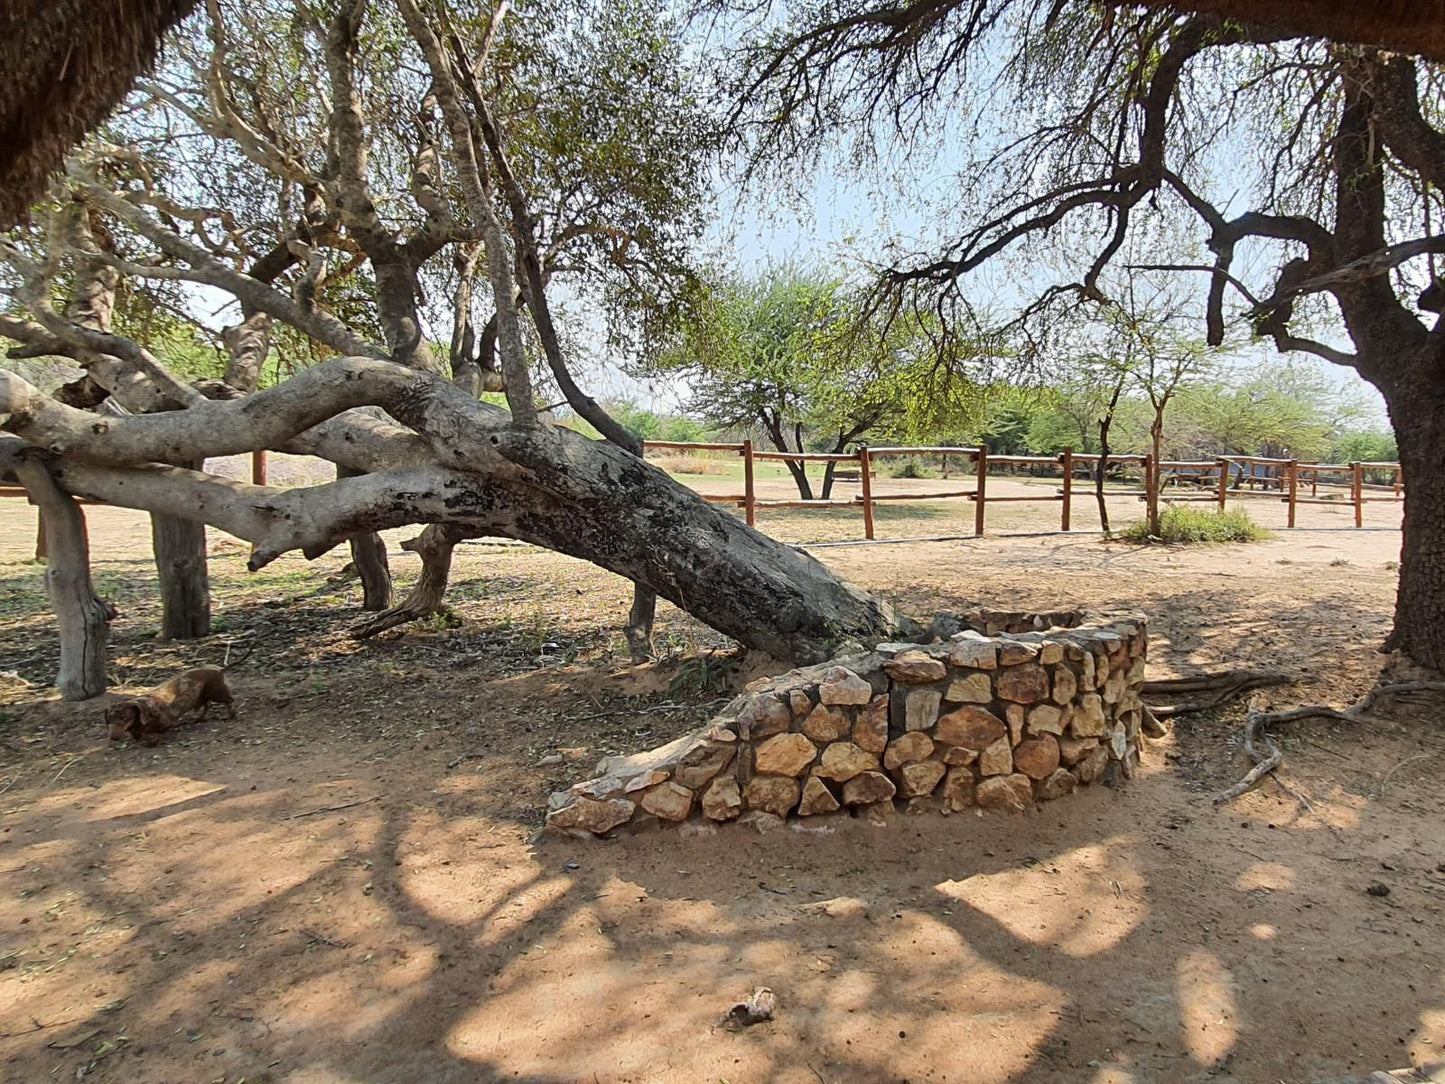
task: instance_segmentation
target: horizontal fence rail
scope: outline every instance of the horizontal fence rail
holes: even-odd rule
[[[756,527],[757,509],[826,508],[857,508],[862,512],[865,539],[875,538],[874,508],[879,502],[963,500],[974,502],[974,535],[984,535],[987,505],[1018,502],[1057,502],[1060,506],[1060,531],[1069,532],[1073,499],[1095,497],[1092,490],[1075,487],[1077,471],[1098,475],[1101,456],[1065,451],[1053,456],[991,454],[985,446],[858,447],[851,453],[757,451],[751,439],[735,442],[644,441],[644,452],[731,453],[743,460],[743,492],[700,495],[706,502],[740,508],[748,525]],[[1196,460],[1161,460],[1156,464],[1148,454],[1109,454],[1106,466],[1136,466],[1144,478],[1142,489],[1108,489],[1106,496],[1145,498],[1151,488],[1158,488],[1162,501],[1213,503],[1222,511],[1231,499],[1271,499],[1287,505],[1287,527],[1294,528],[1299,505],[1352,506],[1355,527],[1363,527],[1365,504],[1403,502],[1405,474],[1399,462],[1311,463],[1279,458],[1235,455]],[[755,463],[760,460],[794,464],[823,463],[832,467],[834,481],[858,482],[861,492],[851,498],[763,499],[756,494]],[[946,477],[948,458],[966,462],[975,474],[973,487],[902,493],[875,492],[875,458],[943,457]],[[989,495],[987,486],[991,468],[1000,467],[1057,468],[1059,487],[1036,495]],[[251,453],[252,484],[267,485],[267,452]],[[1333,485],[1349,494],[1344,501],[1319,497],[1319,485]],[[29,497],[23,487],[0,481],[0,497]],[[1365,472],[1389,476],[1389,482],[1366,482]],[[38,531],[37,558],[44,558],[43,528]],[[854,469],[837,469],[847,463]]]
[[[1065,451],[1053,456],[993,454],[984,446],[860,446],[853,452],[755,451],[751,440],[734,443],[645,441],[645,451],[732,452],[744,459],[744,493],[704,496],[709,502],[743,507],[748,525],[756,526],[756,509],[826,508],[857,507],[862,513],[865,539],[875,539],[874,507],[881,502],[967,500],[975,503],[975,535],[983,535],[988,504],[1023,502],[1059,502],[1061,532],[1070,531],[1073,500],[1094,498],[1093,490],[1075,487],[1077,471],[1098,474],[1101,456]],[[1174,503],[1213,503],[1222,511],[1229,500],[1252,498],[1278,501],[1287,505],[1287,527],[1294,528],[1299,505],[1353,506],[1356,527],[1363,526],[1363,506],[1369,502],[1388,503],[1403,501],[1403,473],[1399,463],[1325,464],[1262,456],[1226,456],[1210,459],[1154,461],[1150,454],[1108,454],[1105,467],[1136,466],[1143,479],[1141,488],[1109,489],[1106,496],[1145,499],[1152,488],[1158,490],[1161,500]],[[853,498],[759,499],[755,491],[754,462],[761,460],[794,464],[823,463],[833,468],[834,481],[859,482],[861,492]],[[943,458],[946,472],[948,458],[966,461],[975,475],[974,487],[903,493],[875,492],[874,459],[922,456]],[[990,495],[987,488],[990,470],[999,467],[1057,468],[1059,488],[1039,495]],[[1349,493],[1346,501],[1318,497],[1319,486],[1331,480]],[[1364,472],[1393,473],[1393,483],[1365,483]],[[856,464],[856,470],[836,470],[843,463]],[[1303,485],[1309,485],[1308,496],[1300,492]]]

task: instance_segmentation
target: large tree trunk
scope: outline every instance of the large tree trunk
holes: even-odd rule
[[[158,573],[162,606],[161,637],[165,639],[193,639],[209,635],[211,625],[206,530],[202,521],[152,513],[151,520],[154,555]],[[192,467],[198,468],[202,465],[198,460]]]
[[[315,557],[359,532],[417,523],[447,524],[469,533],[517,538],[592,562],[631,580],[745,644],[783,659],[814,661],[833,655],[844,640],[875,642],[907,632],[889,606],[840,580],[813,557],[766,537],[628,452],[550,424],[517,427],[505,411],[479,403],[446,381],[373,358],[343,358],[318,365],[274,388],[232,402],[200,401],[186,410],[114,419],[97,428],[94,417],[57,403],[0,369],[0,413],[10,412],[4,426],[58,454],[55,476],[66,491],[163,514],[192,516],[257,544],[249,564],[258,569],[291,549]],[[232,454],[262,447],[316,454],[370,473],[324,485],[277,491],[153,464],[170,457]],[[412,431],[380,425],[348,408],[377,405]]]
[[[110,621],[115,617],[114,607],[94,594],[90,573],[88,538],[84,517],[79,504],[59,489],[46,466],[37,460],[24,458],[14,464],[15,473],[40,511],[48,554],[45,584],[59,628],[61,649],[57,688],[64,700],[83,700],[102,694],[106,687],[106,653]]]
[[[1402,650],[1417,663],[1445,673],[1445,362],[1430,346],[1427,357],[1395,359],[1397,371],[1406,375],[1382,387],[1396,435],[1405,482],[1405,491],[1401,566],[1393,630],[1386,643],[1386,650]]]

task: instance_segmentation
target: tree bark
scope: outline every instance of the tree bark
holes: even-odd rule
[[[43,463],[23,455],[12,467],[41,514],[47,549],[46,587],[59,628],[61,649],[57,688],[63,700],[85,700],[102,694],[106,687],[106,652],[110,623],[117,611],[94,593],[90,572],[88,538],[83,512],[77,502],[62,492]]]
[[[193,639],[209,635],[211,622],[206,535],[205,524],[196,520],[152,513],[151,520],[154,555],[158,572],[162,609],[160,636],[164,639]],[[202,462],[194,461],[193,468],[199,468]]]
[[[505,412],[479,402],[435,376],[365,357],[326,361],[271,389],[232,402],[202,401],[183,411],[105,420],[57,404],[14,375],[0,371],[0,413],[10,412],[4,427],[61,455],[55,470],[63,489],[118,504],[203,520],[257,544],[249,565],[258,569],[293,548],[313,558],[359,532],[417,523],[443,523],[474,533],[516,538],[590,561],[652,591],[740,642],[785,660],[812,661],[828,657],[847,638],[871,644],[911,629],[887,604],[843,582],[811,556],[767,538],[622,448],[547,424],[518,429]],[[183,450],[193,458],[276,446],[308,449],[373,472],[321,486],[277,491],[154,464]],[[348,407],[378,405],[415,433],[388,427],[369,431]]]
[[[352,559],[363,588],[363,610],[369,612],[384,612],[390,604],[392,593],[392,581],[385,542],[377,532],[365,532],[349,538],[349,547]],[[339,464],[336,471],[338,478],[355,477],[363,473]]]
[[[635,665],[645,662],[653,655],[652,633],[655,615],[656,594],[639,584],[634,584],[634,596],[627,624],[623,631],[629,647],[631,660]]]
[[[453,526],[433,525],[426,528],[418,537],[404,541],[401,547],[419,554],[422,565],[421,574],[409,595],[399,606],[386,610],[377,617],[361,623],[353,628],[351,634],[355,639],[366,639],[395,627],[443,611],[454,546],[470,534]]]
[[[1406,479],[1403,512],[1403,531],[1400,576],[1393,629],[1385,644],[1385,650],[1401,650],[1420,665],[1445,673],[1445,360],[1433,343],[1422,350],[1395,360],[1399,378],[1381,384],[1397,437],[1399,459]]]

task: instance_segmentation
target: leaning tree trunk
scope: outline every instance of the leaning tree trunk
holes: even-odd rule
[[[152,513],[151,520],[154,556],[158,572],[162,611],[160,636],[164,639],[192,639],[206,636],[210,633],[211,617],[205,523]],[[183,465],[198,470],[203,463],[194,462]]]
[[[102,694],[106,687],[106,652],[110,623],[117,611],[94,593],[90,573],[88,538],[84,516],[78,503],[59,489],[43,462],[22,459],[14,470],[42,515],[48,554],[45,583],[60,632],[60,664],[56,686],[63,700],[83,700]]]
[[[1395,430],[1405,484],[1402,549],[1394,625],[1385,649],[1402,651],[1419,664],[1445,673],[1445,359],[1437,356],[1415,366],[1400,358],[1396,370],[1407,375],[1382,388]]]

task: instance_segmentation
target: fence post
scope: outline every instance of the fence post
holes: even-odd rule
[[[1146,519],[1152,531],[1155,525],[1150,520],[1152,510],[1156,507],[1155,472],[1152,453],[1146,453],[1142,458],[1146,512]]]
[[[1071,446],[1066,448],[1061,455],[1063,474],[1061,524],[1061,531],[1066,532],[1070,531],[1071,499],[1073,468],[1073,454]]]
[[[44,513],[40,506],[36,503],[37,519],[37,534],[35,546],[35,563],[48,563],[47,533],[45,527]]]
[[[744,484],[745,490],[744,499],[745,521],[749,527],[754,527],[756,523],[756,510],[754,484],[754,457],[753,442],[750,437],[742,442],[741,452],[744,462]]]
[[[1217,504],[1220,512],[1224,511],[1226,506],[1228,479],[1229,472],[1228,467],[1228,461],[1222,457],[1218,457],[1217,462],[1220,473]]]
[[[986,446],[980,444],[975,457],[976,467],[976,483],[975,536],[982,536],[984,532],[985,518],[985,494],[987,471],[987,451]]]
[[[1355,528],[1363,527],[1363,469],[1360,462],[1356,461],[1350,464],[1352,474],[1351,483],[1351,497],[1354,509]]]
[[[256,485],[266,485],[268,472],[267,455],[266,449],[253,451],[251,457],[251,467],[252,483]]]
[[[1288,506],[1287,527],[1292,528],[1296,527],[1296,510],[1298,467],[1298,462],[1292,459],[1286,465],[1286,474],[1288,490],[1287,500]]]
[[[871,458],[867,444],[860,444],[857,453],[859,463],[865,534],[865,539],[872,540],[875,536],[874,513],[871,490]]]

